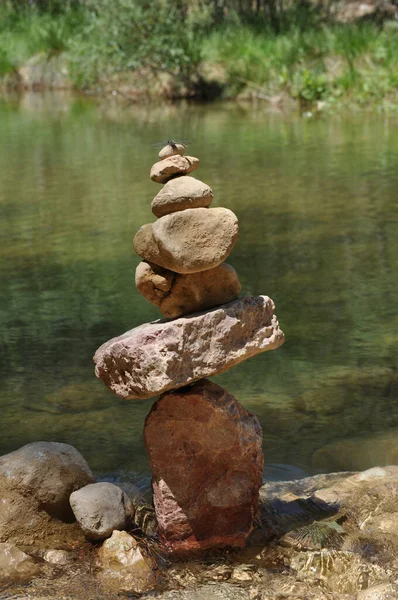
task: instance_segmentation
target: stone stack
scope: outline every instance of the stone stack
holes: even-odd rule
[[[166,146],[159,154],[161,160],[152,167],[150,175],[152,180],[165,184],[152,202],[152,211],[159,219],[155,223],[142,226],[134,238],[134,249],[144,261],[138,265],[136,272],[136,288],[151,302],[159,307],[164,316],[171,318],[206,309],[228,302],[238,297],[241,288],[235,269],[223,262],[229,255],[238,237],[238,220],[232,212],[225,208],[209,208],[213,198],[213,192],[208,185],[186,174],[197,168],[199,162],[198,158],[182,156],[186,148],[182,145]]]
[[[271,299],[266,296],[238,298],[241,287],[235,269],[225,262],[238,237],[238,221],[234,213],[225,208],[209,208],[214,194],[208,185],[188,175],[199,166],[199,159],[185,155],[185,145],[169,142],[159,153],[160,160],[151,168],[150,179],[165,185],[152,202],[152,211],[159,220],[142,226],[134,238],[134,249],[143,260],[136,269],[137,289],[168,318],[142,325],[103,344],[95,354],[96,373],[113,392],[126,399],[142,399],[162,394],[146,419],[144,437],[153,475],[154,503],[162,541],[170,550],[178,552],[225,546],[243,546],[252,528],[258,504],[258,494],[262,481],[263,460],[261,447],[262,433],[257,418],[245,409],[226,391],[204,378],[220,373],[256,354],[279,347],[284,341]]]

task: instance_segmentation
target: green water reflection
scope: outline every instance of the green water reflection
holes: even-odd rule
[[[376,463],[395,461],[398,454],[398,382],[397,359],[398,337],[398,117],[356,115],[310,119],[267,112],[264,107],[214,106],[131,107],[124,110],[64,96],[25,95],[22,99],[4,99],[0,105],[0,280],[0,455],[35,439],[62,441],[76,445],[96,472],[117,474],[126,471],[148,472],[142,439],[142,423],[153,401],[127,402],[116,399],[93,375],[92,355],[101,342],[141,323],[158,317],[157,309],[146,302],[134,288],[134,269],[139,260],[131,251],[132,236],[141,224],[154,220],[149,203],[160,187],[149,180],[148,171],[157,154],[151,143],[171,136],[191,139],[190,152],[202,160],[197,176],[214,188],[214,206],[225,205],[239,216],[241,237],[229,260],[238,270],[245,294],[267,293],[276,301],[278,315],[287,340],[280,350],[254,358],[215,379],[258,415],[263,426],[265,462],[326,470],[336,468],[332,452],[316,452],[325,445],[344,442],[359,437],[367,444],[367,460],[362,459],[361,468]],[[352,447],[364,448],[362,443],[350,447],[350,461],[341,460],[339,468],[353,468]],[[372,454],[372,439],[377,439],[377,453]],[[385,434],[385,449],[379,447]]]

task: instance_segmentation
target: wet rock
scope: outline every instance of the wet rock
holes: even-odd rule
[[[11,582],[8,580],[19,581],[28,579],[39,572],[39,567],[30,556],[26,554],[16,546],[9,542],[4,543],[0,543],[0,583]]]
[[[143,593],[153,588],[156,583],[155,566],[153,560],[147,557],[134,538],[125,532],[115,530],[110,538],[105,541],[99,552],[99,558],[102,571],[99,577],[105,588],[117,592],[123,591],[128,592]]]
[[[72,492],[94,481],[94,478],[86,462],[80,453],[74,448],[67,444],[52,442],[34,442],[6,455],[0,457],[0,489],[3,493],[6,489],[18,492],[23,496],[29,496],[37,502],[40,507],[52,516],[62,519],[71,518],[72,514],[69,502],[69,497]]]
[[[124,492],[117,486],[111,483],[105,482],[90,484],[72,493],[70,497],[70,504],[77,521],[88,539],[98,540],[108,538],[114,530],[123,530],[131,523],[134,513],[134,508],[132,502]]]
[[[150,174],[151,181],[152,180],[159,183],[166,183],[168,180],[177,175],[185,175],[196,169],[199,165],[199,159],[191,156],[182,156],[178,154],[164,159],[154,164],[151,169]]]
[[[173,318],[194,312],[211,308],[218,305],[230,302],[239,296],[241,288],[235,269],[228,264],[224,263],[213,269],[192,274],[181,275],[142,261],[137,267],[135,280],[137,288],[149,301],[158,306],[165,317]]]
[[[284,335],[274,314],[274,303],[268,296],[258,296],[239,299],[214,309],[171,321],[150,323],[140,326],[106,342],[96,352],[94,358],[96,375],[118,396],[128,399],[149,398],[168,390],[182,387],[199,379],[224,372],[235,365],[262,352],[278,348],[284,341]]]
[[[369,516],[369,510],[373,510],[378,505],[380,515],[383,506],[390,506],[388,512],[396,512],[390,510],[395,497],[398,497],[398,466],[388,466],[386,467],[374,467],[365,471],[342,478],[329,486],[316,490],[315,495],[328,503],[338,503],[341,507],[348,506],[352,507],[358,515],[359,520],[361,520],[360,514],[365,515],[364,520]]]
[[[152,211],[157,217],[161,217],[167,214],[191,208],[207,207],[211,204],[213,197],[213,193],[210,187],[201,181],[189,176],[181,176],[167,182],[162,189],[153,200],[151,205]]]
[[[368,589],[361,591],[358,595],[357,600],[396,600],[398,597],[398,585],[395,583],[391,583],[387,582],[372,587]]]
[[[241,589],[235,585],[228,583],[220,583],[216,585],[212,584],[199,585],[185,590],[176,590],[164,592],[158,596],[159,600],[252,600],[248,590],[244,589]],[[263,600],[262,595],[260,600]],[[144,598],[149,598],[149,596]]]
[[[173,144],[168,144],[163,147],[160,151],[158,155],[159,159],[164,159],[175,155],[179,155],[183,156],[187,147],[184,144],[180,143],[175,143]]]
[[[191,386],[178,391],[166,393],[155,403],[145,422],[144,435],[145,444],[153,475],[154,502],[160,534],[166,545],[176,552],[183,552],[213,547],[234,546],[242,547],[251,530],[258,507],[258,493],[261,485],[263,464],[261,428],[256,417],[245,409],[224,389],[205,379]]]
[[[70,563],[74,561],[74,554],[70,551],[54,549],[48,549],[43,554],[43,559],[47,562],[51,564],[58,565],[65,565]]]
[[[225,208],[196,208],[177,212],[166,215],[154,223],[143,225],[135,236],[133,243],[136,253],[146,261],[179,273],[192,273],[214,268],[224,261],[230,253],[238,237],[238,221],[233,212]]]

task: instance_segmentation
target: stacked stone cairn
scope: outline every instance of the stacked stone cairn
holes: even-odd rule
[[[139,291],[167,317],[135,328],[103,344],[95,353],[96,374],[118,396],[127,399],[145,399],[161,394],[145,421],[144,440],[152,471],[153,497],[161,542],[171,551],[178,553],[225,546],[242,547],[253,527],[253,521],[257,513],[263,466],[261,427],[256,417],[245,409],[225,390],[206,378],[226,371],[235,365],[262,352],[278,348],[285,340],[274,311],[274,302],[267,296],[238,298],[241,288],[236,271],[225,262],[238,238],[238,218],[227,208],[209,208],[213,198],[211,187],[189,175],[198,167],[199,159],[185,155],[185,146],[171,141],[159,153],[159,161],[151,168],[150,179],[164,185],[152,202],[152,211],[159,220],[142,226],[134,238],[134,249],[143,260],[136,269],[136,285]]]

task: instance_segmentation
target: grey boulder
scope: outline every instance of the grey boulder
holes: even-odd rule
[[[28,496],[50,515],[61,519],[71,517],[71,510],[69,504],[69,497],[72,492],[94,481],[94,477],[86,461],[76,449],[68,444],[52,442],[35,442],[26,445],[15,451],[0,457],[0,489],[17,492],[23,496]]]
[[[134,508],[131,501],[122,489],[112,483],[104,482],[90,484],[72,493],[70,497],[70,504],[77,521],[88,539],[97,540],[104,539],[112,535],[113,530],[123,530],[131,523],[134,513]]]
[[[117,395],[126,399],[140,399],[149,398],[169,390],[179,388],[197,380],[224,372],[239,363],[260,353],[278,348],[284,341],[284,337],[275,314],[273,301],[267,295],[238,299],[214,309],[169,321],[158,321],[142,325],[104,343],[96,352],[94,358],[96,375]]]

